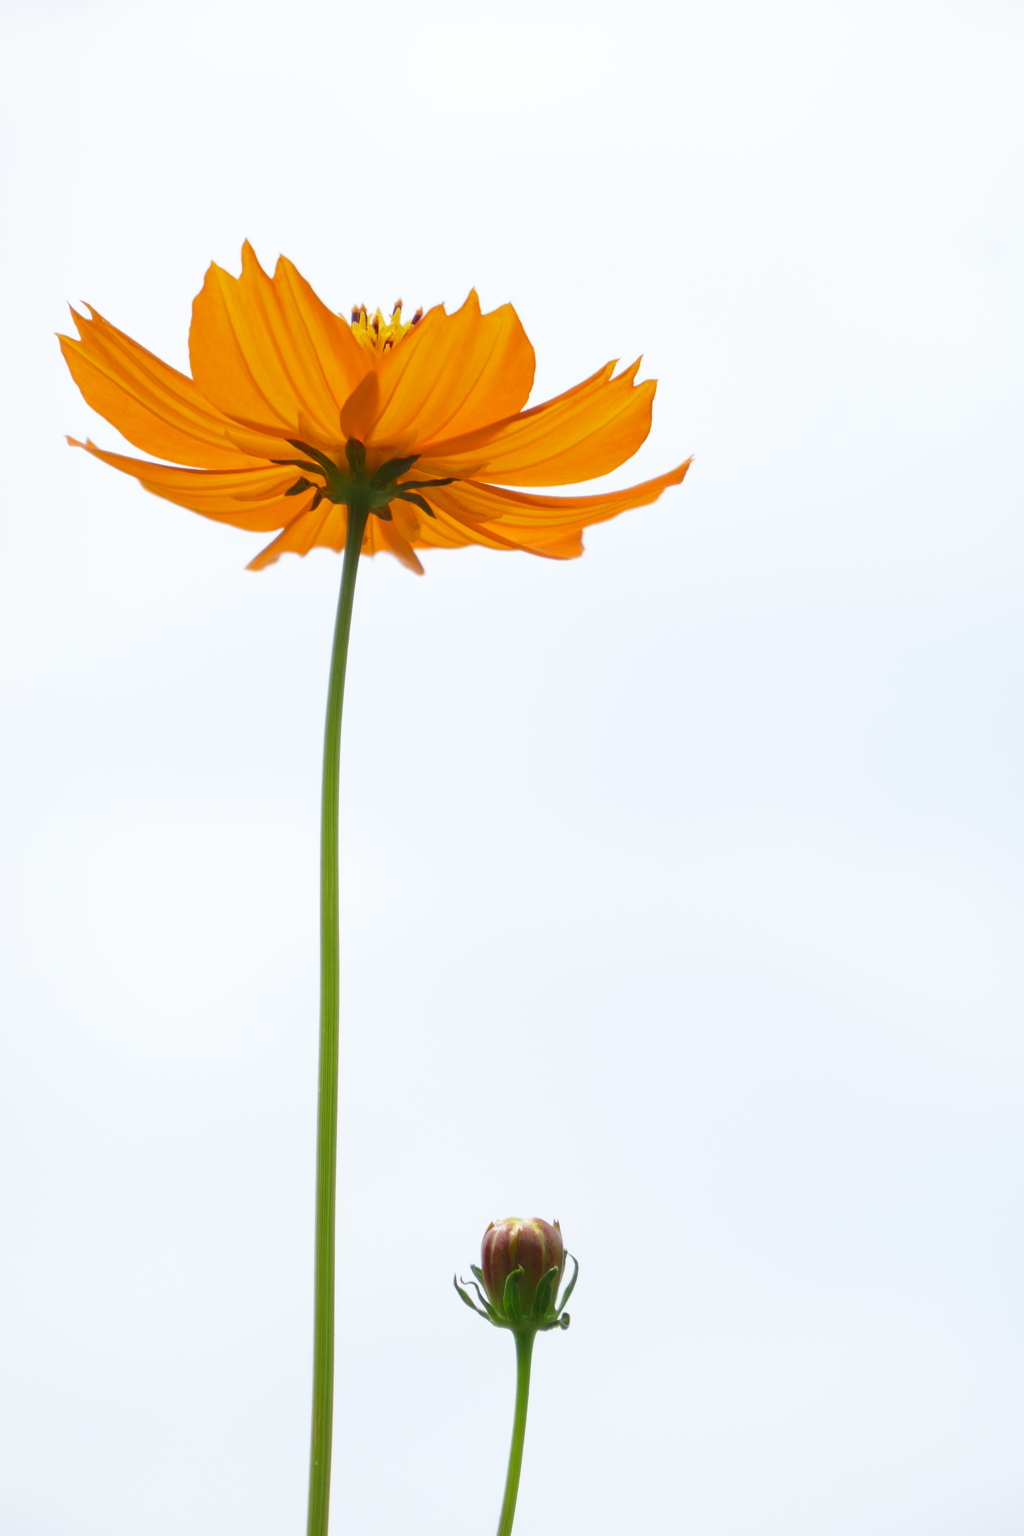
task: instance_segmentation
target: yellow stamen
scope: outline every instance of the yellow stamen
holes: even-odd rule
[[[368,351],[375,355],[380,355],[393,346],[422,318],[423,310],[418,309],[410,322],[402,322],[402,301],[398,299],[393,308],[390,319],[386,319],[379,308],[370,316],[365,305],[354,306],[351,313],[351,326],[353,334]]]

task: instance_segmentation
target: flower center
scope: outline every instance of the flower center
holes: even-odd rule
[[[390,319],[386,319],[379,308],[370,316],[365,305],[355,306],[351,312],[351,328],[354,336],[372,355],[379,356],[396,344],[404,334],[419,322],[423,314],[422,308],[418,309],[409,322],[402,322],[402,301],[398,299],[393,308]]]

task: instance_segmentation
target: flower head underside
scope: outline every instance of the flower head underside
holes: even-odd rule
[[[74,317],[80,336],[59,338],[65,359],[87,402],[150,460],[79,444],[98,458],[136,477],[147,490],[217,521],[276,536],[249,564],[259,570],[289,551],[303,555],[314,547],[344,548],[349,506],[355,496],[369,509],[363,553],[390,552],[415,571],[422,570],[416,550],[474,544],[565,559],[581,554],[583,528],[655,500],[667,486],[681,483],[690,463],[627,490],[577,496],[540,495],[530,489],[593,480],[621,466],[648,436],[655,383],[636,383],[637,364],[618,373],[610,363],[582,383],[543,404],[526,409],[534,374],[534,351],[511,304],[483,314],[475,292],[450,316],[441,305],[403,321],[400,301],[388,318],[358,306],[349,322],[326,307],[286,257],[269,277],[246,242],[239,279],[212,264],[194,305],[189,338],[191,377],[171,368],[93,311]]]

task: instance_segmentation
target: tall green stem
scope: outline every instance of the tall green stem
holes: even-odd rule
[[[497,1536],[510,1536],[515,1513],[523,1456],[529,1395],[532,1353],[536,1334],[533,1328],[515,1332],[517,1367],[517,1382],[513,1429],[505,1489]]]
[[[307,1536],[328,1536],[333,1422],[336,1186],[339,1038],[339,887],[338,862],[339,777],[342,708],[353,600],[363,535],[369,511],[368,506],[349,505],[348,525],[329,676],[324,743],[321,815],[321,976],[315,1233],[314,1363]]]

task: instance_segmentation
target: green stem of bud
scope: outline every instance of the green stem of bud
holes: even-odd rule
[[[497,1536],[511,1536],[519,1486],[525,1437],[533,1347],[536,1334],[535,1329],[527,1327],[514,1331],[517,1361],[517,1385],[513,1429],[504,1495]]]
[[[339,1054],[339,897],[338,860],[339,784],[342,707],[353,599],[363,536],[370,510],[369,498],[352,496],[348,504],[348,527],[330,667],[324,744],[321,817],[321,950],[320,1035],[316,1179],[313,1391],[307,1536],[328,1536],[333,1416],[335,1278],[335,1223]]]

